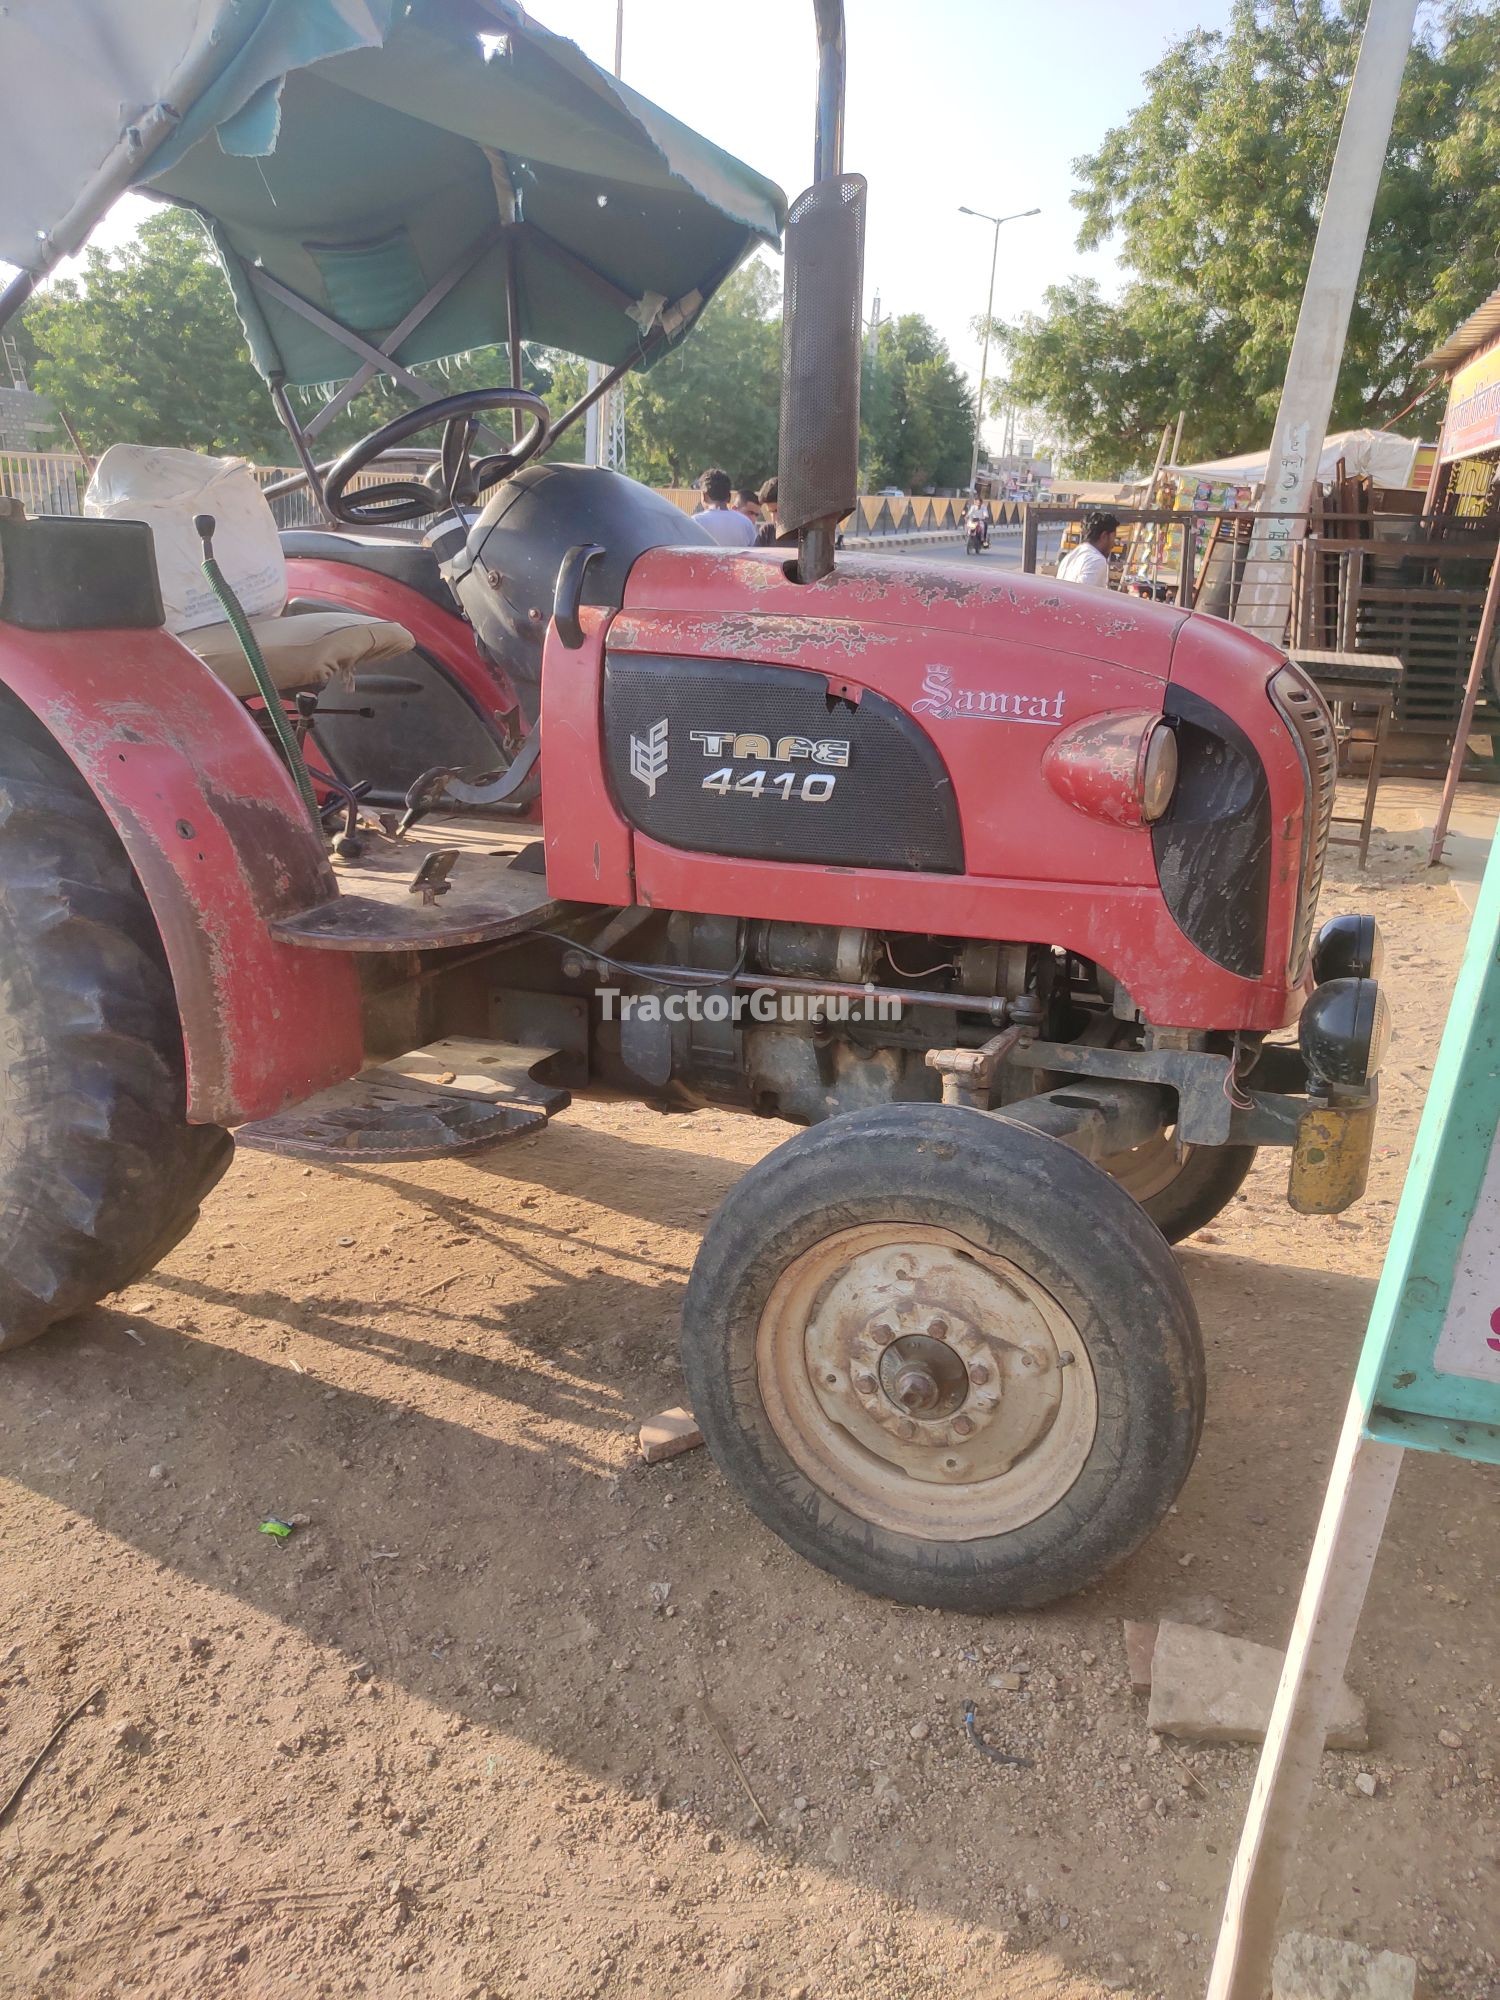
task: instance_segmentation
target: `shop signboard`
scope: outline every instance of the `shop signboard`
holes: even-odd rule
[[[1440,459],[1445,463],[1500,447],[1500,341],[1465,362],[1452,379],[1440,446]]]

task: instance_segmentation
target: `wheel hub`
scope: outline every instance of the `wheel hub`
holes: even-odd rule
[[[905,1336],[891,1342],[879,1360],[878,1381],[881,1392],[905,1417],[936,1420],[953,1415],[969,1394],[969,1376],[961,1358],[943,1337],[930,1334]],[[863,1373],[858,1377],[857,1387],[868,1379]]]
[[[773,1287],[756,1333],[756,1378],[767,1417],[789,1455],[820,1491],[874,1525],[924,1540],[963,1541],[1013,1530],[1050,1510],[1076,1481],[1092,1447],[1098,1419],[1097,1391],[1087,1346],[1069,1312],[1027,1270],[948,1227],[888,1220],[832,1231],[790,1262]]]
[[[1064,1372],[1074,1357],[1068,1326],[1051,1301],[1003,1259],[981,1259],[958,1248],[949,1232],[920,1232],[893,1242],[889,1231],[874,1228],[841,1233],[841,1253],[823,1260],[815,1296],[808,1297],[800,1344],[805,1379],[822,1418],[856,1446],[905,1478],[930,1485],[955,1487],[1000,1478],[1047,1440],[1064,1402]]]

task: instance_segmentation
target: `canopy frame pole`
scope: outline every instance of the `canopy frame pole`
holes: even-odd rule
[[[624,312],[637,304],[636,298],[583,258],[534,223],[520,221],[506,226],[520,236],[537,242],[549,256],[577,277],[595,293],[602,302]]]
[[[502,228],[498,225],[488,231],[444,272],[381,343],[381,352],[390,356],[469,273],[500,239]],[[307,438],[315,437],[384,369],[367,360],[303,427]]]
[[[346,327],[262,269],[246,266],[253,285],[290,308],[371,365],[374,374],[389,374],[412,395],[419,406],[438,400],[442,392],[396,361],[379,347]],[[475,429],[501,451],[507,449],[505,442],[492,429],[476,423]]]
[[[420,398],[425,400],[431,387],[372,342],[343,325],[264,270],[253,266],[245,266],[254,287],[288,307],[369,363],[379,372],[387,373]]]
[[[515,230],[518,225],[512,222],[505,226],[505,284],[510,387],[516,390],[522,388],[523,346],[519,304],[519,290]],[[513,442],[520,437],[521,430],[521,411],[512,411]]]
[[[315,461],[308,441],[310,433],[300,422],[287,394],[284,379],[277,379],[270,384],[270,392],[274,408],[290,438],[306,484],[321,515],[331,526],[334,520],[324,497],[322,470]],[[276,482],[278,490],[290,490],[289,486]],[[296,480],[289,485],[304,483]]]
[[[646,359],[661,339],[658,333],[645,343],[638,353],[617,364],[603,375],[567,410],[550,426],[538,455],[548,450],[561,434],[585,414],[621,379],[633,368]]]

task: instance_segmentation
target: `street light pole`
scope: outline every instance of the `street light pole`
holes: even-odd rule
[[[960,213],[991,222],[993,226],[992,255],[984,327],[981,367],[977,400],[969,485],[972,492],[976,485],[983,418],[990,330],[993,311],[993,297],[998,255],[998,230],[1003,223],[1039,214],[1041,209],[1036,208],[997,218],[961,205]]]

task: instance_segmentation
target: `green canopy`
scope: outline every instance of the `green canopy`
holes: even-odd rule
[[[227,103],[208,92],[151,160],[140,185],[202,213],[223,258],[256,365],[269,381],[305,385],[341,380],[378,357],[402,367],[515,337],[556,346],[609,366],[653,358],[684,333],[718,286],[758,241],[778,242],[786,211],[781,190],[625,86],[506,0],[391,0],[365,9],[367,42],[267,77],[247,95],[244,59]],[[262,66],[286,59],[273,49]]]

